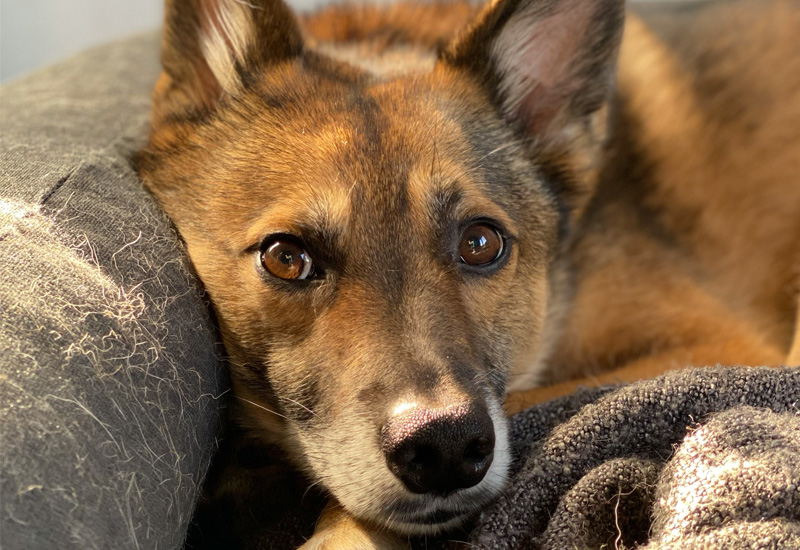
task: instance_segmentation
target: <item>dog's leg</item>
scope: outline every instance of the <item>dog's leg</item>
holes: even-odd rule
[[[774,349],[751,342],[734,341],[675,349],[636,360],[617,369],[594,376],[572,380],[557,384],[518,392],[509,395],[506,400],[505,411],[510,416],[535,404],[544,402],[573,392],[579,387],[594,387],[632,382],[657,376],[671,370],[695,366],[733,365],[774,366],[786,364],[786,356]]]
[[[405,538],[371,526],[359,521],[349,514],[335,501],[331,501],[326,507],[322,514],[312,537],[302,546],[299,550],[407,550],[410,546]]]

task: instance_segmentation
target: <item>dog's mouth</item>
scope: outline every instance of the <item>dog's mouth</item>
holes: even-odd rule
[[[476,515],[480,510],[484,499],[474,498],[468,505],[461,500],[457,503],[436,503],[420,510],[421,506],[413,506],[409,504],[394,507],[388,511],[386,524],[390,529],[410,535],[430,535],[440,533],[461,526]]]
[[[480,481],[473,485],[438,494],[430,493],[412,495],[407,492],[402,496],[396,495],[395,499],[390,500],[391,504],[382,508],[376,519],[394,531],[410,535],[433,535],[461,527],[474,517],[501,492],[505,484],[510,457],[506,424],[498,406],[493,403],[490,407],[490,415],[497,437],[494,446],[493,459],[488,461],[488,468]]]
[[[483,403],[451,406],[438,409],[401,409],[390,422],[386,423],[378,438],[379,447],[365,447],[364,442],[374,437],[374,425],[368,422],[360,423],[361,433],[353,431],[336,438],[325,437],[317,442],[314,451],[305,455],[325,486],[346,511],[362,520],[404,535],[434,535],[462,527],[501,493],[505,484],[511,459],[507,421],[497,400],[493,398]],[[319,460],[336,455],[337,460]]]

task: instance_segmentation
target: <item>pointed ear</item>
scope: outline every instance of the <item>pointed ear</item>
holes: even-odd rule
[[[623,27],[624,13],[624,0],[496,0],[486,8],[474,26],[450,44],[441,57],[445,63],[472,72],[488,89],[491,97],[508,121],[518,125],[538,141],[552,143],[574,138],[576,124],[588,124],[592,114],[600,110],[608,98],[613,84],[615,64]]]
[[[301,54],[303,47],[301,32],[293,14],[282,0],[166,0],[162,48],[162,65],[164,70],[156,91],[156,103],[157,119],[159,112],[192,109],[212,109],[223,94],[236,94],[244,87],[247,74]]]

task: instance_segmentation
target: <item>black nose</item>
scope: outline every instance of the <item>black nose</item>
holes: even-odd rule
[[[493,424],[486,408],[481,405],[458,405],[440,409],[432,409],[416,406],[390,418],[381,430],[382,449],[390,470],[414,493],[430,493],[446,495],[456,490],[473,486],[481,481],[492,463],[495,438]]]

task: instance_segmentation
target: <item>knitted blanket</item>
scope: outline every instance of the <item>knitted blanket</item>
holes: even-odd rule
[[[706,368],[668,374],[657,379],[610,390],[586,391],[521,412],[511,423],[518,464],[505,494],[482,515],[468,539],[470,548],[503,549],[522,548],[555,549],[645,548],[649,550],[800,548],[800,369]]]
[[[511,419],[511,437],[515,460],[506,492],[465,531],[410,541],[414,550],[444,548],[588,550],[634,548],[653,550],[734,549],[800,549],[800,368],[716,368],[673,372],[656,379],[619,387],[585,390],[526,410]],[[202,503],[187,544],[188,548],[294,549],[311,534],[324,499],[313,490],[305,491],[296,476],[282,470],[280,461],[263,452],[243,452],[240,448],[232,453],[260,460],[235,469],[237,494],[246,498],[237,507],[229,497]]]

